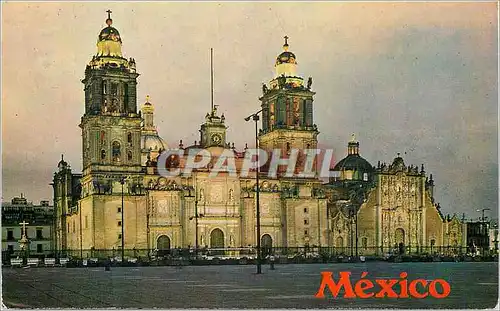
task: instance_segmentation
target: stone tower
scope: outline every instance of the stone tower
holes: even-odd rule
[[[86,67],[85,76],[83,80],[85,96],[85,112],[81,119],[83,150],[83,168],[81,180],[81,197],[71,214],[72,227],[81,226],[81,235],[72,233],[67,242],[73,249],[78,244],[85,249],[121,249],[145,248],[146,242],[146,218],[145,205],[141,203],[144,197],[144,175],[141,164],[141,138],[143,118],[137,108],[136,84],[138,75],[134,58],[126,59],[122,54],[122,41],[118,30],[112,26],[111,11],[108,10],[107,26],[99,34],[97,44],[97,53]],[[152,121],[148,116],[146,122]]]
[[[82,186],[84,195],[94,192],[109,191],[114,181],[120,178],[122,174],[136,175],[141,172],[141,116],[137,111],[136,80],[139,75],[136,71],[136,65],[134,59],[125,59],[121,53],[122,41],[118,30],[112,26],[112,19],[108,10],[107,26],[99,33],[97,45],[97,53],[86,67],[85,76],[83,80],[85,96],[85,113],[82,118],[80,126],[82,130],[83,144],[83,175]]]
[[[267,85],[263,84],[263,95],[260,99],[262,103],[262,129],[260,135],[260,147],[267,150],[276,149],[282,149],[282,154],[288,152],[289,148],[310,149],[316,148],[318,131],[316,126],[313,122],[313,97],[315,93],[311,91],[312,81],[311,77],[304,86],[304,79],[296,74],[297,62],[294,53],[289,51],[288,39],[285,35],[285,43],[283,46],[284,51],[277,57],[275,65],[276,75]]]

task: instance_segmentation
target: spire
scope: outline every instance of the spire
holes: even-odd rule
[[[214,84],[213,79],[214,81],[213,74],[213,48],[211,48],[210,51],[210,60],[211,78],[211,111],[214,111]]]

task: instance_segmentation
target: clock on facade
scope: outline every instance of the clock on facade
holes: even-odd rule
[[[221,143],[222,139],[221,135],[217,134],[213,134],[211,137],[212,142],[215,144],[219,145]]]

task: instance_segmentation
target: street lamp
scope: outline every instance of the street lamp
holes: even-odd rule
[[[196,193],[195,202],[195,215],[189,218],[189,220],[195,219],[195,257],[198,258],[198,250],[199,246],[198,239],[198,218],[200,218],[204,216],[203,214],[198,214],[198,200],[197,195]]]
[[[260,247],[261,249],[260,232],[260,215],[259,192],[260,191],[259,184],[259,156],[257,153],[256,181],[256,215],[257,229],[256,227],[257,233],[257,274],[262,274],[261,265],[261,252]],[[255,142],[256,148],[258,151],[258,126],[259,116],[258,114],[262,112],[262,108],[261,110],[245,118],[247,122],[251,119],[255,122]]]
[[[82,225],[82,212],[81,201],[78,202],[79,210],[79,218],[80,236],[80,255],[83,265],[83,242]]]
[[[124,246],[125,246],[124,239],[124,189],[125,177],[121,177],[120,181],[121,187],[121,250],[121,261],[123,264],[124,260],[124,253],[125,255]]]

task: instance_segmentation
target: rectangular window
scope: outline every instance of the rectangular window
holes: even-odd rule
[[[42,229],[36,229],[36,239],[43,239],[43,233]]]
[[[304,219],[304,224],[306,225],[310,224],[309,223],[307,219]]]
[[[68,222],[67,227],[67,231],[69,234],[70,230],[70,225]]]
[[[7,249],[9,253],[13,253],[14,249],[14,246],[12,245],[8,245]]]
[[[118,234],[118,239],[121,240],[122,236],[121,234]]]
[[[7,240],[14,240],[13,230],[7,230]]]
[[[304,235],[307,236],[308,234],[308,230],[304,230]]]
[[[43,252],[43,244],[37,244],[37,253],[39,253]]]
[[[117,213],[121,213],[121,207],[118,207],[117,212]]]
[[[129,97],[128,84],[126,83],[124,83],[124,104],[126,108],[126,111],[129,111],[128,107]]]
[[[120,228],[122,224],[121,221],[118,221],[118,225]]]
[[[85,227],[87,230],[88,226],[88,216],[85,216]]]
[[[308,209],[306,208],[304,208],[304,213],[308,213]]]
[[[119,86],[115,83],[111,83],[111,95],[117,95],[118,87]]]

